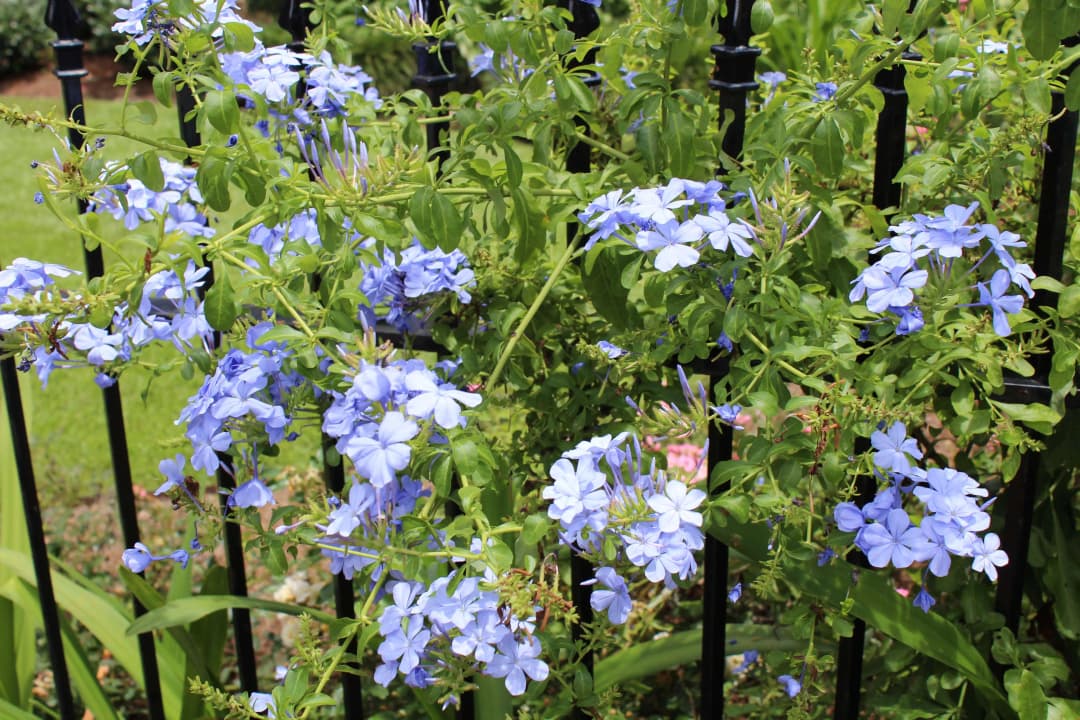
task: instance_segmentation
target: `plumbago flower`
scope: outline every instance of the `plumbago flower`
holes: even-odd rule
[[[658,251],[654,259],[655,269],[667,273],[678,267],[687,268],[695,265],[701,260],[702,250],[708,247],[721,252],[733,251],[735,255],[745,258],[751,256],[756,238],[753,228],[742,219],[734,218],[727,212],[727,202],[720,194],[726,187],[718,181],[700,182],[675,178],[665,186],[654,188],[636,188],[625,194],[615,189],[590,203],[577,217],[593,232],[584,246],[587,251],[601,240],[614,237],[645,252]]]
[[[1034,293],[1029,281],[1035,277],[1029,264],[1018,262],[1009,249],[1027,246],[1017,235],[988,224],[976,224],[969,222],[979,203],[967,206],[949,205],[941,216],[915,215],[912,219],[890,227],[893,234],[880,242],[873,252],[881,254],[881,258],[861,272],[848,296],[852,303],[866,298],[867,309],[876,314],[889,313],[897,318],[896,335],[908,335],[924,327],[924,311],[941,306],[943,287],[970,283],[963,292],[978,291],[977,302],[954,304],[955,307],[990,308],[994,332],[1002,338],[1011,334],[1008,316],[1017,314],[1023,309],[1024,297],[1020,294],[1008,294],[1014,284],[1029,299]],[[997,265],[988,282],[983,278],[993,263]],[[921,298],[918,291],[926,291],[927,297]]]
[[[870,439],[876,451],[872,459],[889,482],[871,502],[861,508],[852,502],[841,503],[834,509],[834,520],[841,531],[855,533],[854,544],[865,554],[872,567],[908,568],[917,563],[927,563],[923,577],[923,586],[913,602],[927,613],[935,601],[926,588],[929,576],[944,577],[950,572],[953,558],[971,558],[973,571],[985,573],[992,582],[997,579],[997,568],[1008,563],[1008,556],[999,549],[1000,541],[996,533],[988,532],[990,517],[986,510],[993,500],[980,503],[976,498],[987,498],[988,491],[966,473],[950,468],[919,468],[911,462],[923,457],[916,440],[908,436],[904,424],[896,421],[887,431],[877,430]],[[912,496],[922,505],[919,524],[913,522],[904,498]]]
[[[23,337],[24,370],[35,369],[44,388],[56,368],[92,367],[97,371],[96,382],[104,388],[115,382],[114,374],[141,349],[157,342],[169,342],[182,352],[206,348],[212,334],[199,293],[209,269],[189,261],[183,273],[170,269],[157,272],[147,277],[136,308],[123,301],[110,314],[112,322],[104,327],[88,322],[84,308],[78,308],[80,297],[59,292],[52,279],[78,274],[64,267],[18,258],[0,273],[0,331]],[[36,309],[3,309],[17,303]],[[72,309],[57,312],[56,307]]]
[[[688,581],[698,569],[694,553],[704,546],[702,509],[707,493],[673,478],[657,467],[655,457],[647,463],[637,434],[623,432],[616,436],[604,435],[580,442],[552,464],[549,473],[553,483],[542,490],[542,497],[550,502],[546,513],[560,525],[560,537],[576,552],[602,564],[588,585],[595,585],[590,602],[596,611],[606,611],[610,622],[622,625],[633,611],[627,577],[618,568],[629,568],[632,574],[641,573],[648,581],[674,588],[677,580]],[[730,425],[731,407],[715,408],[691,389],[684,372],[678,373],[686,401],[704,416]],[[673,422],[684,424],[683,414],[669,404],[665,411]]]

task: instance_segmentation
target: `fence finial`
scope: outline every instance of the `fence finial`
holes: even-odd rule
[[[310,25],[310,10],[302,6],[301,0],[284,0],[278,20],[279,25],[290,33],[293,43],[303,43]]]
[[[77,39],[78,31],[81,25],[81,17],[71,0],[48,0],[45,15],[45,24],[54,31],[61,40]]]

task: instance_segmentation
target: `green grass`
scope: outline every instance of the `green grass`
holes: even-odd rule
[[[112,483],[112,468],[101,394],[88,370],[71,369],[54,371],[44,391],[33,372],[22,376],[21,388],[24,404],[32,417],[31,442],[39,487],[43,497],[92,495]],[[0,125],[0,217],[0,267],[21,256],[83,269],[84,263],[80,239],[45,207],[34,204],[33,197],[39,186],[31,161],[52,162],[53,149],[60,146],[52,132]],[[154,490],[161,481],[157,466],[161,459],[190,450],[181,428],[173,423],[186,401],[198,388],[202,378],[185,381],[176,374],[154,380],[149,372],[135,367],[123,373],[121,384],[129,453],[135,483]],[[88,125],[115,126],[120,122],[121,102],[90,100],[86,108]],[[305,442],[286,448],[274,464],[306,464],[317,446],[317,435],[309,430]],[[60,101],[0,97],[0,104],[26,111],[50,112],[59,118],[63,113]],[[139,127],[139,133],[176,136],[176,113],[161,107],[152,128]],[[108,158],[120,158],[139,146],[123,139],[110,139],[101,152]],[[159,358],[167,358],[169,348],[161,348]],[[129,121],[135,114],[129,108]]]

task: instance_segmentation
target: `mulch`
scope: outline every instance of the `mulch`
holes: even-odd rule
[[[117,73],[126,71],[124,67],[115,62],[112,56],[104,55],[91,55],[85,57],[84,64],[89,74],[82,79],[83,95],[88,99],[118,99],[123,96],[124,88],[114,85]],[[32,98],[61,98],[60,83],[50,67],[13,76],[0,78],[0,96]],[[140,80],[132,90],[132,97],[143,99],[153,96],[150,80]]]

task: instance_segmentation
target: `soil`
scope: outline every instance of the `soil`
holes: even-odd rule
[[[127,69],[115,62],[112,56],[104,55],[90,55],[85,57],[84,64],[89,74],[82,79],[83,96],[89,99],[117,99],[123,96],[124,88],[115,86],[115,79],[118,73]],[[61,98],[61,90],[59,81],[53,73],[53,68],[49,67],[10,77],[0,78],[0,96],[43,98]],[[132,97],[145,98],[152,97],[152,87],[149,79],[140,79],[132,90]]]

